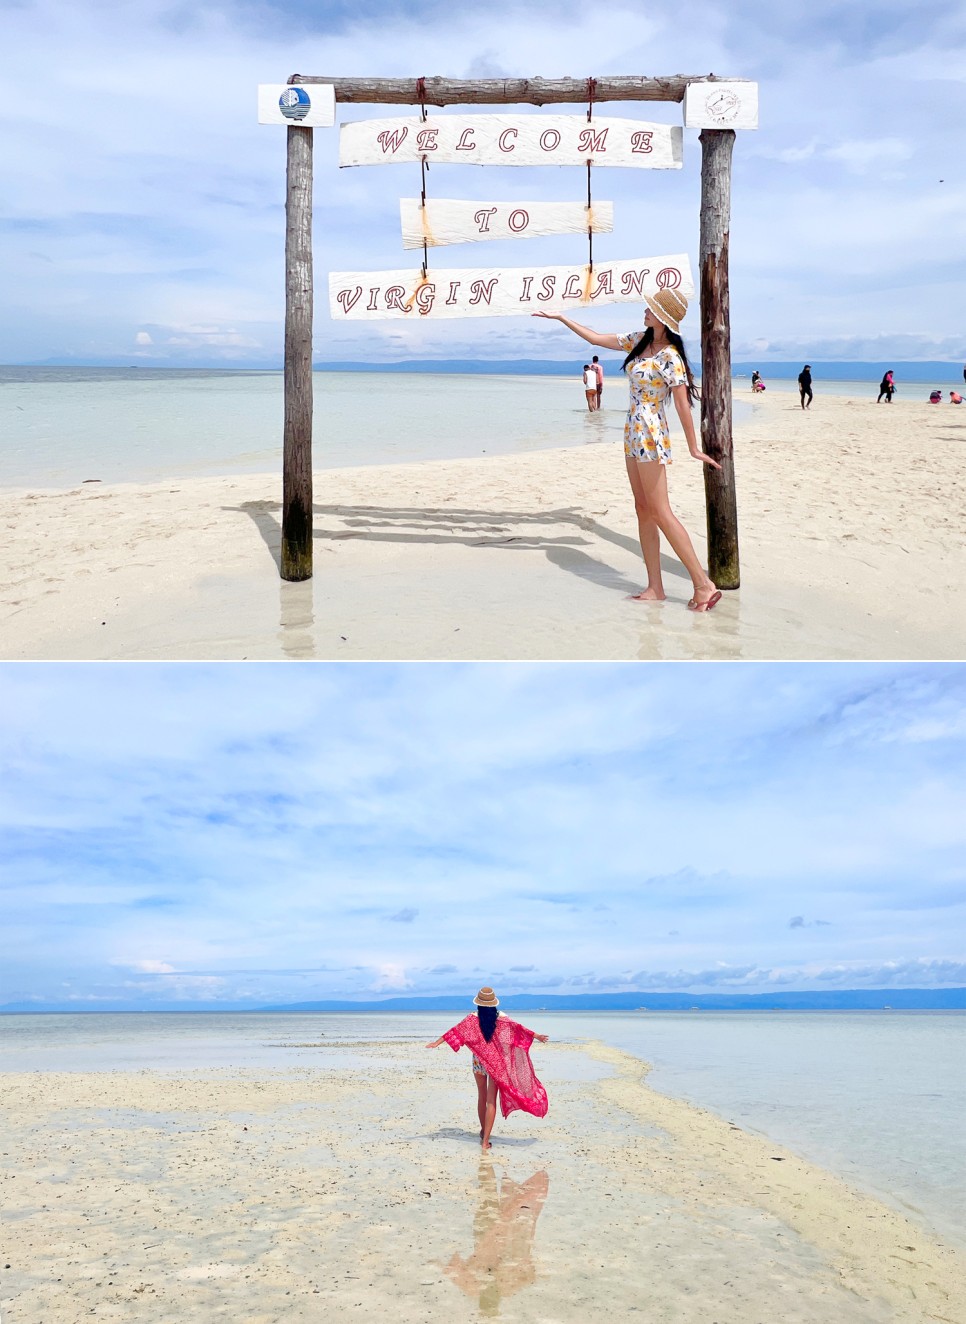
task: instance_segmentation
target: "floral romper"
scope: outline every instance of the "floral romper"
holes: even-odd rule
[[[666,465],[671,463],[671,448],[665,406],[672,387],[687,384],[687,376],[683,360],[675,348],[668,346],[652,356],[637,358],[628,365],[627,373],[630,387],[630,405],[624,432],[624,451],[626,456],[644,462],[655,461]],[[625,353],[631,351],[644,332],[617,335],[618,344]]]

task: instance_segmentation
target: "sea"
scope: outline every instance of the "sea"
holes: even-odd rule
[[[150,483],[176,479],[281,471],[284,380],[278,371],[0,367],[0,487],[65,489],[93,481]],[[600,412],[588,413],[578,364],[574,377],[437,373],[315,372],[313,460],[317,469],[490,456],[621,441],[628,393],[623,379],[608,376]],[[751,406],[736,403],[735,419],[746,417]]]
[[[650,1063],[649,1086],[692,1102],[784,1146],[896,1208],[966,1250],[966,1011],[680,1012],[534,1012],[518,1014],[531,1027],[564,1042],[599,1040]],[[0,1015],[0,1071],[162,1071],[310,1066],[323,1070],[351,1067],[355,1045],[390,1040],[419,1047],[460,1018],[456,1013],[196,1013]]]

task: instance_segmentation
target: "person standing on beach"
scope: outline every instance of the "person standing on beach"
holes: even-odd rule
[[[679,328],[688,306],[687,299],[676,290],[665,290],[646,296],[645,331],[618,335],[597,333],[560,314],[540,312],[532,316],[558,321],[589,343],[611,350],[622,350],[627,354],[621,369],[628,374],[631,401],[624,432],[625,463],[636,509],[640,542],[647,575],[647,587],[631,597],[636,601],[653,602],[665,600],[661,569],[660,534],[664,535],[692,579],[693,593],[687,607],[692,611],[707,612],[719,602],[722,595],[699,562],[686,529],[670,509],[666,468],[671,462],[671,448],[665,409],[666,400],[671,395],[692,457],[718,470],[721,465],[699,448],[690,407],[698,395]]]
[[[885,395],[887,403],[891,403],[893,394],[895,390],[894,375],[892,369],[885,373],[881,382],[880,381],[879,395],[877,399],[877,403],[881,402],[883,395]]]
[[[595,371],[597,379],[597,408],[600,409],[602,402],[602,394],[604,375],[604,371],[597,355],[594,355],[592,359],[592,365]]]
[[[801,406],[803,410],[809,407],[812,401],[813,396],[811,371],[810,366],[806,364],[798,377],[798,382],[800,390]]]
[[[596,374],[590,364],[583,364],[583,383],[588,411],[593,413],[597,407],[597,381]]]
[[[446,1041],[454,1052],[464,1045],[472,1051],[472,1070],[477,1084],[481,1147],[485,1151],[491,1148],[490,1138],[495,1119],[498,1096],[504,1118],[518,1108],[538,1117],[546,1116],[548,1108],[547,1093],[533,1071],[528,1050],[534,1040],[547,1043],[548,1035],[537,1034],[498,1012],[499,1000],[491,987],[483,986],[473,1000],[478,1013],[469,1015],[426,1047],[436,1048]]]

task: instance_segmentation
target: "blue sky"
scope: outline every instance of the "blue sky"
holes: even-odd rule
[[[0,666],[3,783],[0,804],[0,1005],[252,1006],[346,996],[461,993],[490,981],[509,991],[677,990],[759,992],[773,989],[966,986],[966,760],[966,669],[957,665],[305,665],[251,664],[241,667],[194,664]]]
[[[598,0],[590,7],[567,0],[461,6],[423,0],[395,3],[180,3],[173,0],[0,0],[0,361],[266,364],[281,361],[284,131],[255,123],[255,87],[295,72],[406,77],[708,72],[756,79],[761,85],[761,130],[740,134],[736,148],[731,256],[734,352],[737,359],[966,359],[966,182],[961,127],[966,117],[966,11],[959,0],[939,0],[925,11],[896,0],[852,6],[820,0],[808,6],[690,0],[661,8]],[[328,270],[397,268],[417,259],[400,247],[398,198],[416,195],[415,167],[337,170],[337,132],[318,130],[316,137],[317,360],[418,357],[571,358],[572,342],[562,330],[526,319],[474,319],[431,326],[390,322],[331,327],[324,298]],[[635,257],[687,249],[696,268],[700,148],[688,130],[682,172],[598,170],[595,191],[616,203],[616,233],[597,239],[597,257]],[[429,186],[436,195],[491,199],[581,198],[580,171],[435,168]],[[572,262],[581,241],[572,236],[445,251],[446,265]],[[681,122],[678,106],[636,105],[608,112]],[[600,330],[626,329],[636,310],[611,308],[594,315]],[[345,119],[385,113],[385,108],[341,107]]]

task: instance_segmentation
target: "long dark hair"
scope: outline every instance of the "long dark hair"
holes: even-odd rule
[[[488,1006],[478,1006],[477,1010],[480,1029],[485,1041],[490,1042],[494,1033],[499,1013],[496,1007]]]
[[[682,359],[685,369],[687,380],[687,390],[689,404],[693,405],[699,397],[699,392],[695,384],[692,371],[682,337],[667,326],[665,330],[670,345],[677,350]],[[654,338],[654,327],[647,327],[638,343],[632,348],[623,362],[621,370],[625,372],[630,363],[650,348]]]

